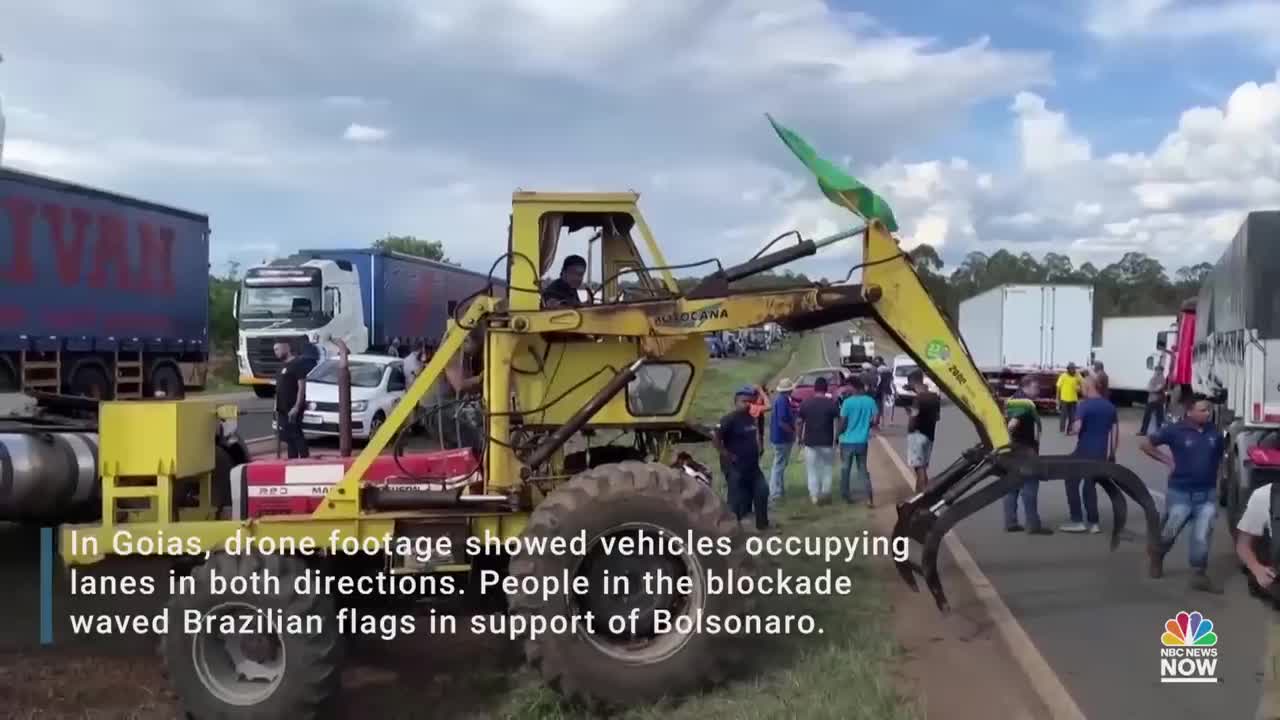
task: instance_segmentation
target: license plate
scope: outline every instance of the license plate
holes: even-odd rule
[[[317,425],[323,423],[321,416],[313,414],[303,414],[303,424],[313,424]]]

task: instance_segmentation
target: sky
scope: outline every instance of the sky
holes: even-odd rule
[[[634,191],[670,262],[745,260],[776,235],[792,229],[813,238],[856,224],[856,218],[825,200],[805,170],[774,135],[764,116],[768,112],[885,197],[897,215],[903,247],[930,242],[952,269],[971,251],[1060,252],[1101,266],[1132,250],[1159,257],[1168,270],[1218,257],[1248,211],[1280,208],[1280,2],[1253,0],[931,0],[928,4],[802,0],[426,0],[157,3],[140,0],[0,0],[0,99],[7,122],[3,164],[206,213],[211,217],[213,269],[252,264],[304,247],[361,247],[389,233],[440,240],[450,258],[482,271],[503,251],[512,191]],[[817,276],[842,277],[861,251],[846,245],[791,267]]]

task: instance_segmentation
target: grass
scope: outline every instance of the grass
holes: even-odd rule
[[[899,649],[891,631],[891,609],[883,579],[872,566],[883,559],[858,557],[853,563],[832,562],[833,573],[851,577],[855,593],[848,596],[791,596],[762,598],[760,613],[811,613],[824,634],[762,638],[753,661],[753,673],[726,686],[686,700],[633,709],[617,716],[626,720],[747,720],[771,718],[913,720],[922,716],[914,702],[897,694],[892,671]],[[744,359],[721,361],[709,369],[693,406],[694,422],[713,424],[730,406],[733,390],[741,385],[768,381],[825,365],[819,334],[794,338],[778,350]],[[808,501],[803,463],[793,459],[785,476],[786,498],[774,515],[785,534],[813,536],[858,535],[870,525],[866,509],[837,505],[815,508]],[[507,719],[578,720],[589,717],[559,702],[557,696],[531,677],[518,682],[491,716]],[[823,559],[782,557],[775,562],[790,576],[817,576],[825,570]],[[719,468],[712,450],[705,448],[696,453],[710,467]],[[773,456],[770,449],[763,460],[766,475]],[[724,493],[722,481],[716,489]]]

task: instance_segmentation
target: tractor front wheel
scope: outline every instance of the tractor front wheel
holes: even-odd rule
[[[162,644],[166,672],[190,719],[265,720],[277,718],[308,719],[326,715],[338,692],[342,650],[333,598],[326,595],[301,595],[294,592],[294,581],[307,567],[300,559],[273,555],[231,555],[219,553],[192,571],[196,586],[194,594],[174,594],[169,603],[170,630]],[[279,579],[280,594],[215,594],[215,575],[223,580],[265,573]],[[269,616],[277,624],[281,618],[319,619],[319,632],[294,632],[264,623]],[[187,618],[199,619],[199,632],[188,632]]]
[[[552,492],[530,515],[525,551],[513,557],[509,567],[520,591],[508,596],[512,614],[556,619],[592,617],[592,633],[580,622],[576,631],[542,634],[525,640],[526,657],[549,685],[570,701],[594,708],[623,707],[686,694],[721,681],[741,658],[742,634],[679,631],[673,628],[701,617],[741,617],[751,600],[740,595],[708,592],[707,574],[751,573],[751,564],[744,548],[746,535],[719,497],[706,485],[665,464],[624,462],[591,468]],[[581,534],[587,539],[585,555],[528,552],[535,540],[558,537],[571,541]],[[591,589],[584,593],[558,593],[546,598],[534,590],[544,578],[557,578],[585,576]],[[727,552],[686,546],[689,537],[727,544]],[[645,588],[644,576],[666,575],[671,586]],[[639,619],[632,625],[610,627],[609,617]],[[623,551],[632,541],[641,552]],[[622,577],[630,589],[617,585]]]

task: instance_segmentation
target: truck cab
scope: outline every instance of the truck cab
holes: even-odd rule
[[[234,306],[239,329],[239,340],[237,354],[240,384],[253,386],[259,396],[270,396],[281,363],[274,355],[274,343],[288,342],[297,354],[303,353],[311,339],[341,339],[354,354],[366,351],[369,344],[369,329],[365,323],[358,275],[351,263],[343,260],[292,257],[248,270],[237,293]]]

